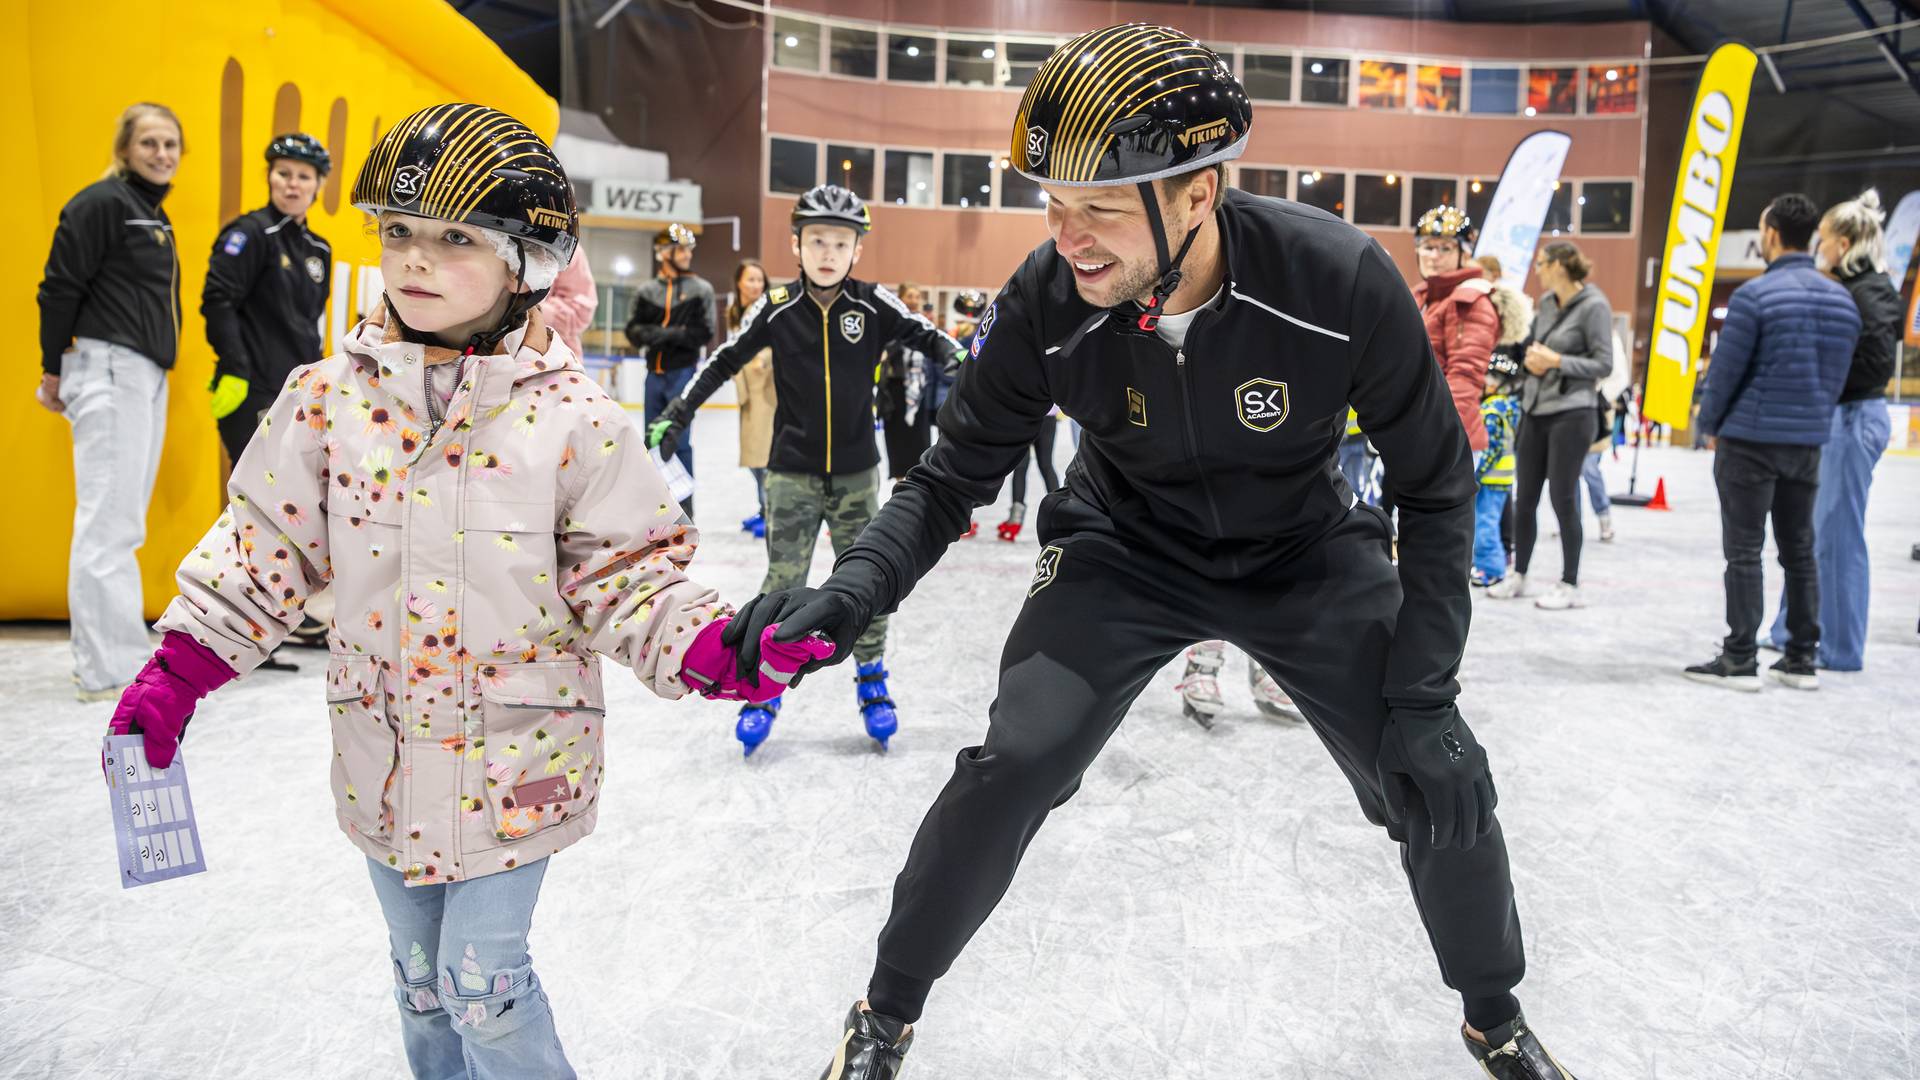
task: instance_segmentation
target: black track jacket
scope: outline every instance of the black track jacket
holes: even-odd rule
[[[328,243],[301,223],[279,213],[271,204],[235,219],[222,230],[212,249],[201,305],[208,338],[217,356],[215,377],[233,375],[275,393],[296,368],[321,360],[326,352],[319,326],[330,295],[332,256]]]
[[[874,431],[874,394],[882,348],[895,341],[942,360],[963,350],[959,343],[902,303],[892,291],[882,286],[847,278],[828,307],[823,309],[800,281],[772,288],[744,315],[740,329],[719,348],[683,396],[695,410],[762,348],[771,347],[777,401],[769,469],[820,475],[843,475],[875,467],[879,460]]]
[[[874,521],[839,561],[831,584],[866,599],[875,614],[891,612],[966,527],[973,509],[991,500],[1056,403],[1085,429],[1065,486],[1074,497],[1102,512],[1119,540],[1223,580],[1279,573],[1350,511],[1356,499],[1334,462],[1350,404],[1386,463],[1400,510],[1399,574],[1404,593],[1383,694],[1390,708],[1450,706],[1471,611],[1468,584],[1475,484],[1469,447],[1409,287],[1382,248],[1357,228],[1299,203],[1227,190],[1217,214],[1228,272],[1221,296],[1192,323],[1183,349],[1121,329],[1111,314],[1078,298],[1071,269],[1048,241],[1028,256],[984,315],[968,362],[938,418],[942,438],[897,487]]]

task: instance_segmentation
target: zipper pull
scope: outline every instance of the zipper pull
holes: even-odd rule
[[[1184,353],[1184,349],[1178,349],[1176,352],[1176,358],[1177,366],[1183,367],[1185,362]]]

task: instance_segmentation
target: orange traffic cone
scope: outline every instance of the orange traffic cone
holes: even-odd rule
[[[1656,491],[1652,499],[1645,509],[1663,511],[1669,511],[1673,508],[1668,504],[1665,493],[1664,476],[1657,481]]]

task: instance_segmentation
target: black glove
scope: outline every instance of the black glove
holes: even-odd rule
[[[685,432],[692,411],[684,398],[674,398],[647,428],[647,444],[650,449],[657,449],[663,459],[672,456]]]
[[[1453,705],[1431,708],[1391,708],[1376,766],[1388,817],[1395,823],[1411,822],[1409,841],[1428,840],[1434,848],[1458,847],[1466,851],[1492,828],[1497,797],[1485,752]]]
[[[831,655],[802,666],[788,685],[798,687],[801,677],[812,671],[844,661],[850,655],[852,645],[871,621],[870,608],[851,593],[834,589],[830,578],[826,588],[798,587],[759,595],[742,607],[723,631],[721,643],[735,651],[740,679],[756,680],[760,669],[760,637],[767,626],[779,624],[773,640],[788,643],[817,632],[835,645]]]

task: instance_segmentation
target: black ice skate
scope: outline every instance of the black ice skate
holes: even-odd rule
[[[1483,1044],[1462,1029],[1462,1036],[1469,1050],[1480,1064],[1485,1075],[1496,1080],[1575,1080],[1573,1074],[1558,1063],[1542,1045],[1527,1025],[1522,1013],[1506,1024],[1485,1032],[1487,1042]]]
[[[910,1047],[913,1036],[911,1026],[903,1021],[867,1010],[864,1002],[857,1002],[848,1013],[845,1030],[831,1062],[821,1076],[821,1080],[894,1080],[899,1076],[905,1055]]]

